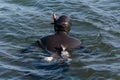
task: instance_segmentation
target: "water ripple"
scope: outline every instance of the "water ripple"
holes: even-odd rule
[[[120,71],[119,64],[120,58],[119,60],[120,54],[119,56],[120,48],[120,38],[119,40],[120,32],[120,26],[119,28],[120,22],[120,8],[119,10],[120,4],[119,6],[120,2],[119,0],[84,0],[68,0],[70,1],[62,0],[58,1],[52,0],[54,1],[46,0],[48,1],[42,0],[0,0],[0,72],[0,79],[7,80],[37,80],[41,79],[46,80],[50,79],[55,80],[62,80],[60,79],[68,80],[94,80],[98,79],[103,80],[119,80],[120,78]],[[73,61],[69,65],[57,65],[55,62],[51,63],[43,63],[37,54],[41,51],[40,50],[36,50],[27,54],[20,54],[20,50],[25,48],[37,40],[42,37],[53,33],[53,27],[49,24],[54,21],[53,20],[51,15],[54,11],[57,15],[57,17],[58,17],[63,14],[69,16],[72,21],[73,26],[70,35],[76,37],[80,40],[85,44],[87,48],[91,50],[91,53],[83,53],[82,51],[78,50],[72,53],[72,57]]]

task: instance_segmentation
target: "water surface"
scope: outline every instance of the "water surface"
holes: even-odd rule
[[[120,59],[120,1],[118,0],[62,0],[59,1],[55,0],[51,1],[49,0],[0,0],[0,79],[3,80],[59,80],[120,80],[120,63],[119,65]],[[52,63],[44,63],[40,62],[40,60],[38,56],[38,54],[42,50],[38,49],[37,49],[33,52],[23,55],[25,56],[19,57],[15,55],[21,54],[20,53],[20,49],[24,49],[37,40],[42,37],[54,33],[52,25],[49,24],[53,21],[51,15],[54,11],[58,16],[63,15],[63,14],[68,16],[72,21],[73,26],[71,31],[70,34],[71,35],[77,38],[82,41],[82,42],[86,47],[92,51],[92,53],[83,53],[82,51],[78,50],[73,52],[72,55],[72,61],[69,65],[60,65],[54,66],[54,64]]]

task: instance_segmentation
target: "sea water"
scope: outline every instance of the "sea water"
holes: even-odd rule
[[[120,0],[0,0],[0,80],[120,80]],[[66,15],[71,19],[72,23],[72,28],[70,34],[70,35],[79,39],[85,47],[91,51],[90,53],[86,53],[80,50],[77,50],[71,53],[71,56],[72,60],[69,65],[63,64],[56,64],[54,61],[53,63],[49,62],[45,63],[40,61],[40,59],[38,55],[40,54],[42,50],[38,48],[32,52],[30,52],[26,54],[22,54],[22,56],[18,56],[16,55],[20,55],[20,50],[27,48],[29,46],[37,40],[45,36],[52,34],[54,34],[53,25],[49,24],[54,21],[53,20],[51,14],[52,16],[52,12],[57,14],[57,18],[62,15]]]

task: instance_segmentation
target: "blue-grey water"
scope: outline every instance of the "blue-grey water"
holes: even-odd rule
[[[0,80],[120,80],[120,0],[0,0]],[[57,17],[58,17],[63,14],[68,16],[71,20],[73,25],[71,30],[70,35],[75,37],[82,41],[82,42],[87,48],[88,49],[92,51],[91,53],[85,53],[80,50],[77,50],[72,53],[71,52],[72,57],[72,61],[70,62],[69,66],[58,65],[57,67],[53,65],[55,64],[46,63],[42,63],[39,58],[38,53],[42,53],[40,49],[37,49],[33,52],[24,55],[20,57],[16,55],[20,55],[20,50],[24,49],[40,38],[54,33],[53,29],[53,25],[50,25],[51,22],[53,22],[51,15],[54,11],[57,15]]]

